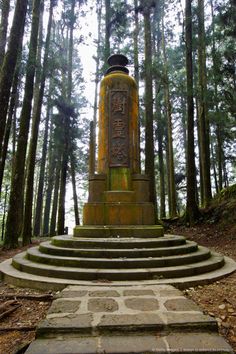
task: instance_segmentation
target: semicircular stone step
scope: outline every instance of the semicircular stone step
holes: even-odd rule
[[[95,239],[89,238],[79,238],[71,236],[58,236],[52,237],[51,241],[53,245],[66,248],[103,248],[105,243],[106,248],[119,248],[119,249],[123,248],[127,249],[128,248],[153,248],[170,247],[185,244],[187,239],[183,236],[169,235],[164,237],[158,238],[141,238],[143,239],[131,237],[127,238],[102,238],[98,239],[94,238]]]
[[[105,258],[101,259],[93,258],[73,257],[57,256],[52,255],[44,254],[40,252],[38,247],[34,247],[27,250],[27,258],[32,261],[40,263],[53,265],[58,266],[63,266],[83,268],[90,268],[113,269],[125,268],[127,269],[142,268],[164,267],[175,266],[186,264],[199,262],[208,259],[210,256],[210,250],[204,247],[200,247],[197,251],[190,254],[161,257],[135,258],[115,258],[111,259]]]
[[[165,267],[149,268],[125,269],[124,268],[116,269],[105,269],[66,267],[49,265],[33,262],[25,258],[26,251],[15,256],[12,261],[12,265],[18,270],[28,273],[42,276],[66,279],[83,280],[102,280],[100,279],[111,281],[136,280],[149,280],[166,278],[165,279],[198,275],[218,269],[224,265],[224,257],[218,254],[214,253],[209,259],[199,262],[185,265]]]
[[[55,246],[48,241],[40,244],[39,249],[42,253],[61,256],[76,257],[109,258],[128,257],[132,258],[143,257],[159,257],[190,253],[196,251],[198,247],[197,243],[193,241],[186,241],[186,243],[181,245],[169,247],[154,248],[142,247],[137,243],[136,248],[121,249],[117,248],[108,248],[105,242],[100,245],[100,248],[70,248]]]

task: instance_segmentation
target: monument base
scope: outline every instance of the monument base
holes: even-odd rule
[[[102,225],[104,226],[98,225],[85,225],[83,226],[77,226],[74,228],[73,237],[90,238],[107,238],[111,237],[122,238],[149,238],[164,237],[164,228],[160,225],[121,225],[123,226],[117,225]]]

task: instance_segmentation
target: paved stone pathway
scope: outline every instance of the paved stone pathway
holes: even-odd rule
[[[195,303],[185,297],[182,292],[169,285],[147,286],[122,286],[112,287],[106,286],[92,286],[88,287],[80,286],[69,286],[62,291],[53,302],[45,320],[40,323],[37,332],[37,339],[30,346],[26,354],[93,354],[97,353],[104,354],[125,354],[137,353],[141,354],[154,353],[199,353],[203,354],[216,353],[220,354],[233,353],[233,351],[223,338],[218,335],[217,326],[215,319],[203,313]]]

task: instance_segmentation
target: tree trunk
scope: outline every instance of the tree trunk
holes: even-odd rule
[[[144,20],[145,51],[145,173],[149,176],[150,180],[150,200],[154,205],[155,219],[155,223],[157,223],[158,216],[157,213],[156,187],[155,178],[155,167],[154,144],[153,119],[153,92],[152,63],[152,41],[150,19],[150,6],[148,3],[144,8],[143,12]]]
[[[47,184],[45,201],[44,212],[43,225],[42,232],[43,236],[44,236],[48,235],[49,231],[49,221],[50,217],[51,201],[52,194],[54,181],[55,179],[56,155],[54,149],[52,152],[52,141],[50,141],[49,151],[48,168],[48,173]]]
[[[223,185],[223,181],[222,160],[222,133],[223,127],[220,121],[220,116],[218,100],[219,100],[218,88],[217,77],[219,70],[217,63],[216,54],[215,33],[215,18],[213,5],[213,1],[211,0],[210,1],[211,8],[212,26],[212,58],[213,64],[214,86],[214,104],[216,112],[216,120],[217,118],[216,126],[217,150],[218,173],[218,187],[219,191],[222,189]]]
[[[89,175],[93,175],[95,172],[95,152],[94,135],[94,130],[95,130],[94,126],[94,122],[92,120],[90,123],[90,131],[89,148]]]
[[[65,202],[66,188],[66,184],[68,165],[68,160],[69,148],[72,146],[69,135],[70,135],[70,116],[63,114],[64,128],[64,149],[62,159],[60,187],[58,207],[58,213],[57,230],[58,234],[64,234],[65,224]],[[69,105],[71,104],[72,90],[73,83],[72,80],[73,58],[73,51],[74,43],[73,36],[75,17],[75,0],[72,0],[71,7],[71,11],[70,9],[71,14],[69,26],[69,42],[68,65],[68,76],[67,83],[68,81],[67,90],[67,101]]]
[[[0,87],[0,108],[1,106],[0,115],[0,157],[1,155],[2,145],[5,129],[7,113],[10,94],[13,79],[15,68],[17,61],[17,53],[22,40],[22,34],[25,23],[26,12],[27,8],[28,0],[17,0],[15,7],[14,17],[10,33],[8,48],[6,53],[4,57],[3,63],[1,68]]]
[[[204,206],[208,205],[212,197],[211,192],[210,162],[210,156],[209,133],[209,124],[207,102],[207,88],[206,65],[206,59],[205,36],[204,13],[204,0],[198,0],[198,57],[199,79],[198,83],[199,89],[199,117],[200,139],[201,149],[202,159],[201,157],[202,165],[203,184],[204,198]]]
[[[46,158],[47,154],[48,132],[49,126],[49,120],[50,116],[51,104],[50,95],[51,91],[49,88],[49,97],[45,122],[44,136],[43,141],[42,154],[40,167],[39,180],[37,193],[37,197],[35,213],[34,226],[33,232],[34,236],[39,236],[40,234],[41,222],[42,217],[43,195],[44,184],[45,176]]]
[[[42,107],[45,88],[45,83],[47,75],[48,67],[48,60],[50,40],[52,21],[53,10],[53,6],[54,0],[51,0],[50,3],[49,15],[47,31],[47,35],[45,44],[45,48],[43,65],[41,75],[41,80],[40,87],[36,100],[35,110],[33,115],[32,122],[31,141],[30,139],[28,158],[26,186],[25,206],[24,215],[22,234],[23,238],[23,245],[27,245],[31,242],[32,232],[32,208],[33,202],[34,180],[34,175],[38,134],[39,127]]]
[[[58,162],[55,175],[55,184],[54,191],[52,208],[50,224],[50,229],[49,233],[51,237],[52,236],[56,235],[56,224],[58,205],[58,200],[60,181],[60,161],[58,161]]]
[[[11,97],[9,107],[7,121],[5,129],[4,139],[2,149],[2,155],[0,161],[0,197],[1,195],[1,191],[3,178],[4,174],[5,164],[7,156],[9,139],[12,125],[12,122],[15,110],[17,100],[18,96],[18,91],[19,79],[21,63],[22,45],[21,45],[18,52],[18,62],[16,66],[12,85]],[[23,35],[23,30],[22,32],[22,37]],[[13,152],[14,154],[14,150],[13,148]]]
[[[137,84],[138,89],[139,87],[139,65],[138,52],[139,54],[138,45],[138,41],[139,27],[138,8],[138,0],[134,0],[134,12],[135,10],[134,17],[134,24],[133,39],[133,43],[134,49],[133,47],[134,55],[134,77]]]
[[[172,112],[171,114],[172,109],[170,99],[169,84],[167,59],[165,42],[164,33],[164,17],[163,19],[164,14],[163,13],[162,20],[162,45],[164,65],[164,74],[163,72],[164,80],[165,102],[167,113],[167,123],[168,145],[168,151],[169,161],[168,165],[169,170],[170,196],[170,217],[174,217],[177,215],[176,206],[176,191],[175,184],[174,161],[173,144],[172,129]]]
[[[108,67],[107,60],[110,55],[110,45],[111,27],[111,5],[110,0],[105,0],[105,38],[104,57],[104,66],[103,70],[104,72],[107,68]]]
[[[186,54],[186,65],[187,87],[187,162],[187,200],[185,218],[186,218],[186,222],[192,225],[196,222],[199,212],[196,200],[196,171],[195,162],[194,139],[194,112],[193,89],[193,71],[192,48],[192,13],[191,4],[192,0],[186,0],[185,5],[185,32]]]
[[[10,10],[10,0],[2,0],[1,9],[1,14],[0,33],[0,68],[2,65],[5,53],[5,49],[6,45],[7,37],[8,19]]]
[[[75,159],[73,153],[71,153],[70,156],[71,173],[72,183],[73,195],[74,207],[75,221],[75,225],[80,225],[79,212],[78,203],[78,199],[76,189],[76,182],[75,165]]]
[[[68,158],[68,140],[66,136],[65,138],[64,145],[64,149],[61,167],[60,180],[59,192],[58,211],[57,231],[58,235],[63,235],[65,230],[65,205],[66,185],[67,176]],[[65,121],[66,119],[68,117],[65,117]],[[65,124],[67,124],[66,121]]]
[[[17,150],[13,170],[8,215],[6,224],[5,247],[14,247],[18,245],[18,237],[20,236],[22,225],[22,212],[24,193],[24,185],[25,165],[26,153],[29,130],[31,114],[34,82],[37,49],[38,33],[39,26],[40,6],[41,0],[34,0],[31,32],[29,54],[27,64],[26,74],[25,89],[20,121],[20,125]]]
[[[94,154],[93,158],[95,162],[94,168],[96,171],[96,133],[97,121],[98,101],[98,87],[100,75],[99,70],[100,65],[101,45],[101,28],[102,8],[102,1],[100,0],[98,1],[97,2],[97,12],[98,30],[97,49],[96,62],[95,83],[94,105],[93,110],[93,120],[94,128],[93,132],[94,148],[93,154]]]
[[[155,77],[155,107],[157,127],[157,132],[156,134],[158,146],[158,157],[159,163],[158,167],[159,171],[159,175],[160,197],[160,208],[159,206],[160,214],[160,219],[166,217],[165,202],[165,171],[163,153],[163,126],[161,114],[160,93],[160,74],[158,78],[158,70],[156,70]],[[160,6],[156,6],[155,11],[154,25],[156,25],[154,32],[154,55],[156,59],[156,63],[160,61],[160,46],[161,42],[160,19],[161,21],[160,14]]]

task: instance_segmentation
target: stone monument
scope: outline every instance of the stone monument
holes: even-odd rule
[[[126,66],[129,62],[124,55],[116,54],[108,58],[109,67],[101,83],[100,92],[99,117],[98,125],[99,129],[98,138],[98,150],[97,173],[89,176],[89,193],[88,202],[84,205],[83,214],[83,227],[76,226],[74,230],[74,235],[79,236],[87,226],[110,226],[113,230],[116,225],[120,231],[122,225],[130,225],[131,227],[140,225],[140,229],[147,231],[148,226],[152,226],[152,236],[155,229],[155,236],[163,236],[163,228],[159,225],[154,225],[154,205],[150,202],[149,189],[149,179],[147,175],[141,174],[140,169],[140,154],[139,139],[138,116],[138,97],[137,86],[135,80],[129,76],[129,71]]]

